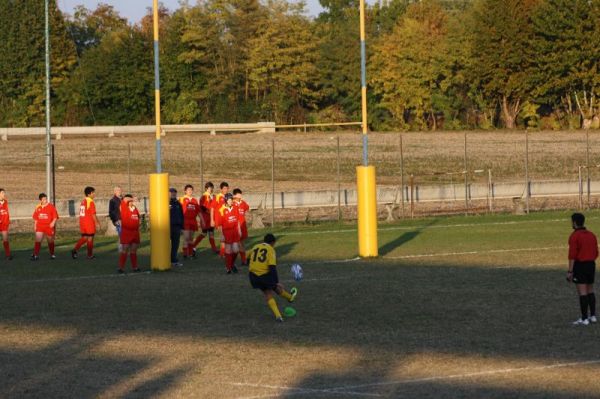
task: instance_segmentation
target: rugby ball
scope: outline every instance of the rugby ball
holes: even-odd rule
[[[300,264],[294,263],[296,264],[292,264],[291,269],[291,273],[294,280],[298,281],[302,280],[303,276],[303,270]]]

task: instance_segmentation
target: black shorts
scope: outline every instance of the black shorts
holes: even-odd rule
[[[584,261],[586,262],[575,261],[573,269],[573,282],[576,284],[593,284],[595,275],[595,261]]]
[[[263,291],[270,289],[275,291],[277,286],[277,279],[275,274],[271,272],[267,273],[263,275],[259,276],[249,271],[249,278],[251,286],[255,289],[259,289]]]
[[[207,235],[209,233],[214,233],[214,227],[209,227],[211,228],[203,229],[202,230],[202,234]]]

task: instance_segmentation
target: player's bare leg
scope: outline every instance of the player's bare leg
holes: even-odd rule
[[[1,233],[2,235],[3,245],[5,256],[7,260],[12,260],[13,258],[10,251],[9,239],[8,235],[8,231],[2,231]]]
[[[45,235],[43,232],[36,232],[35,235],[35,240],[33,253],[31,257],[32,262],[33,261],[37,261],[39,258],[39,254],[41,247],[42,240],[44,239]]]
[[[184,259],[188,259],[187,258],[191,253],[191,244],[193,235],[193,231],[189,230],[183,230],[183,236],[184,240],[183,241],[182,254]]]

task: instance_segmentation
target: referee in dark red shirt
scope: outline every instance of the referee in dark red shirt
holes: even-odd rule
[[[585,217],[582,213],[576,213],[571,216],[572,224],[574,231],[569,238],[569,269],[567,275],[567,280],[576,284],[577,291],[579,295],[580,306],[581,310],[581,318],[574,322],[575,325],[587,325],[597,322],[595,311],[596,299],[593,291],[593,287],[595,272],[595,261],[598,256],[598,248],[597,239],[595,235],[584,227]]]

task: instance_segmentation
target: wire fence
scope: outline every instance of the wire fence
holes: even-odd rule
[[[535,132],[376,133],[370,135],[370,162],[377,167],[378,187],[397,190],[392,200],[379,200],[390,206],[379,209],[383,216],[407,217],[431,214],[491,212],[521,209],[525,212],[550,208],[597,207],[600,196],[600,134],[596,131],[583,132]],[[286,207],[276,193],[331,191],[339,193],[322,206],[330,208],[322,218],[355,218],[353,207],[345,198],[355,187],[355,167],[361,163],[361,135],[354,132],[329,132],[323,133],[279,132],[275,134],[227,134],[214,136],[182,133],[169,135],[163,141],[163,169],[170,174],[171,185],[180,189],[186,184],[194,184],[198,196],[205,182],[212,181],[217,186],[222,180],[249,193],[271,193],[269,204],[264,204],[266,222],[298,216],[305,212],[290,204]],[[115,184],[143,198],[148,192],[148,174],[154,171],[154,142],[152,137],[117,136],[112,138],[76,137],[55,141],[55,164],[56,196],[57,200],[79,198],[87,185],[95,186],[98,197],[110,198]],[[13,200],[29,200],[45,189],[45,150],[41,139],[13,139],[0,143],[1,185]]]

